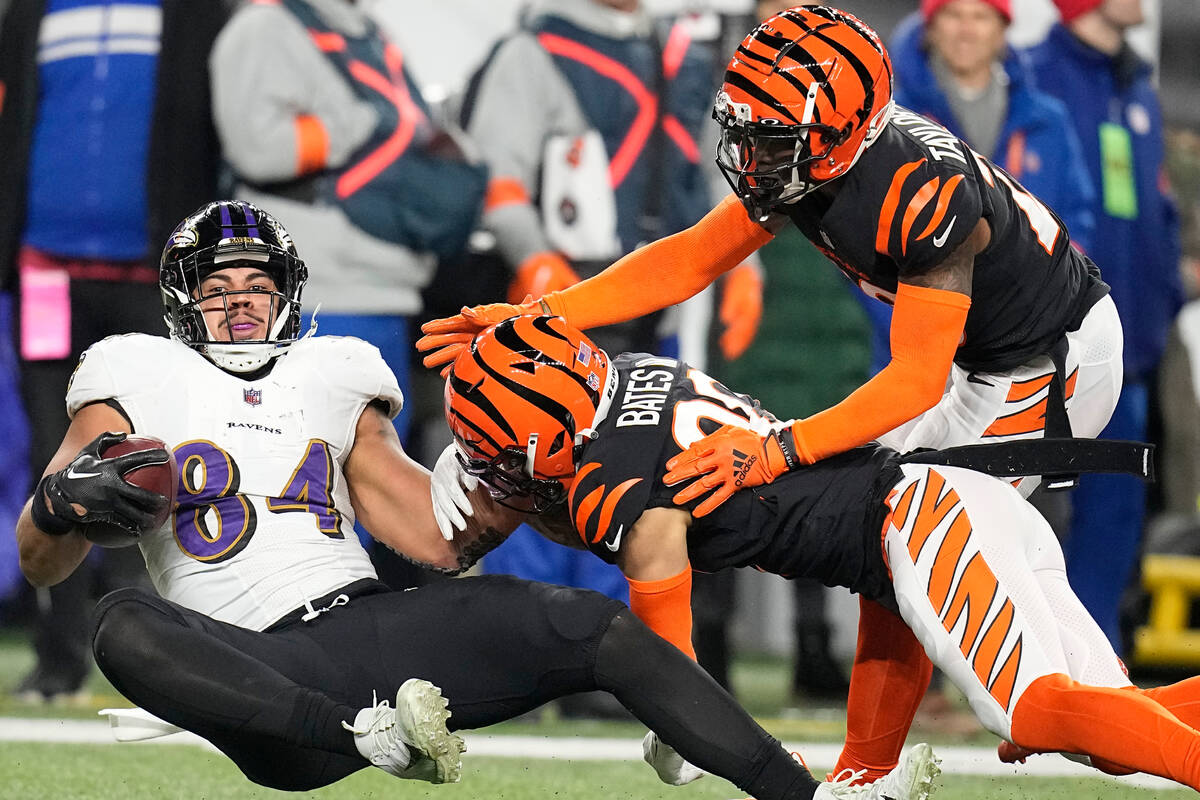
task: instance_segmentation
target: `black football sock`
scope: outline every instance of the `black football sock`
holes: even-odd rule
[[[772,736],[760,727],[747,712],[696,663],[643,625],[627,610],[615,615],[598,646],[594,674],[598,687],[614,694],[629,710],[693,765],[727,779],[759,800],[810,800],[818,785],[807,769],[793,759]]]

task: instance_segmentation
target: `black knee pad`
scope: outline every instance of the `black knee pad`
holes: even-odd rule
[[[154,634],[150,630],[152,620],[165,617],[174,621],[183,622],[176,610],[159,596],[138,588],[122,588],[105,595],[99,602],[94,612],[92,638],[93,653],[102,670],[113,658],[144,658],[153,647]]]
[[[621,603],[595,591],[540,583],[539,588],[544,599],[546,618],[555,631],[566,640],[578,641],[592,638],[596,643],[602,638],[616,616],[629,609]]]

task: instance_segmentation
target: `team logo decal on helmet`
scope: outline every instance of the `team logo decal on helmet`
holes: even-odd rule
[[[308,274],[291,238],[277,219],[248,202],[222,201],[207,204],[180,223],[168,239],[160,261],[159,282],[164,304],[164,318],[171,336],[204,355],[221,368],[236,372],[254,371],[285,351],[299,337],[301,296]],[[253,266],[267,273],[276,284],[264,338],[232,341],[214,335],[201,308],[201,283],[212,273],[226,268]],[[224,299],[226,319],[230,312],[228,294]]]
[[[495,500],[520,511],[539,513],[563,501],[575,473],[579,453],[615,393],[616,375],[605,353],[559,317],[523,316],[512,318],[482,332],[452,365],[445,387],[445,414],[459,450],[459,458],[467,472],[481,479]]]
[[[845,173],[884,129],[892,110],[892,64],[876,32],[847,12],[823,6],[800,6],[782,12],[764,22],[743,40],[729,64],[714,107],[714,117],[723,128],[716,163],[753,215],[760,218],[776,207],[797,200],[820,185]]]

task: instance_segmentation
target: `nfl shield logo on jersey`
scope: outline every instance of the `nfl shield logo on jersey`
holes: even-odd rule
[[[260,405],[262,401],[262,390],[254,388],[245,388],[243,391],[243,395],[244,401],[247,405],[254,406]]]

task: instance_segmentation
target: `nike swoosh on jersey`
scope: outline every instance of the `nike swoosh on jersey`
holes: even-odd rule
[[[953,228],[957,218],[956,214],[947,225],[940,236],[934,236],[932,242],[934,246],[939,248],[943,246],[947,240],[950,233]]]
[[[73,479],[78,479],[94,477],[98,477],[101,473],[81,472],[77,472],[73,466],[71,466],[66,473],[66,477]]]
[[[976,372],[969,372],[967,376],[967,382],[991,387],[993,384],[977,376]]]
[[[611,542],[606,541],[605,545],[610,551],[615,552],[619,549],[623,533],[624,527],[622,523],[618,528],[616,535]]]

